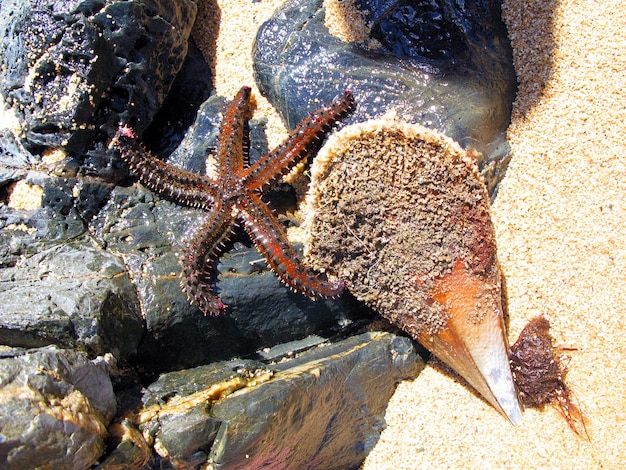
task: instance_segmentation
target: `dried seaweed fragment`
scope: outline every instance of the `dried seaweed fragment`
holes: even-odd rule
[[[543,316],[538,316],[533,319],[525,326],[516,342],[511,348],[510,359],[513,376],[522,402],[525,406],[542,409],[547,403],[554,406],[563,416],[573,431],[580,436],[587,435],[583,415],[577,406],[571,401],[571,392],[564,381],[567,370],[553,343],[553,339],[549,332],[550,325],[548,320]]]

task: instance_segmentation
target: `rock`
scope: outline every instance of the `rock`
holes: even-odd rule
[[[330,34],[325,22],[325,11],[322,0],[306,2],[291,0],[277,10],[272,18],[260,28],[255,42],[254,63],[256,79],[261,91],[279,111],[290,128],[300,121],[316,103],[328,102],[349,88],[355,96],[357,109],[344,123],[350,124],[381,116],[392,108],[409,120],[440,131],[467,148],[473,147],[484,155],[480,165],[491,193],[504,174],[510,151],[505,135],[516,90],[516,83],[509,42],[500,15],[499,6],[485,0],[474,0],[460,4],[443,0],[435,2],[409,2],[405,0],[363,0],[354,2],[366,37],[359,41],[346,42]],[[334,22],[348,22],[335,12]]]
[[[26,150],[14,134],[14,133],[7,129],[0,129],[0,188],[7,184],[24,178],[31,166],[35,161],[35,157]]]
[[[189,37],[188,48],[185,60],[170,89],[160,109],[143,135],[143,139],[150,150],[159,155],[169,155],[178,147],[190,126],[194,121],[200,105],[208,99],[213,88],[213,74],[210,66],[206,62],[201,52],[193,40]]]
[[[143,395],[143,407],[133,414],[135,424],[141,431],[142,436],[134,435],[135,445],[129,446],[128,441],[121,441],[126,453],[119,447],[112,454],[117,461],[144,461],[145,457],[136,452],[146,443],[151,443],[157,455],[155,467],[196,468],[209,463],[210,468],[263,468],[270,465],[279,468],[356,468],[375,444],[384,426],[384,411],[397,383],[401,380],[415,377],[424,365],[409,339],[386,333],[365,333],[330,345],[326,344],[299,354],[295,358],[270,365],[254,361],[228,361],[163,375],[146,389]],[[132,435],[127,421],[125,425],[127,437]],[[103,463],[103,469],[107,469],[108,457]]]
[[[31,256],[23,258],[13,266],[0,270],[0,325],[0,344],[21,347],[37,347],[54,344],[64,347],[83,348],[95,355],[111,352],[119,359],[128,360],[135,355],[144,330],[143,321],[136,308],[137,302],[136,293],[120,258],[97,248],[87,242],[78,242],[52,245]]]
[[[0,90],[6,102],[18,112],[29,147],[61,147],[74,152],[85,151],[90,145],[90,141],[100,138],[103,127],[117,128],[117,122],[129,122],[139,133],[147,127],[163,102],[176,74],[181,67],[187,51],[187,42],[196,12],[196,4],[190,0],[182,0],[174,3],[160,0],[104,2],[100,1],[8,0],[0,6],[0,65],[4,77]]]
[[[257,387],[244,389],[215,404],[212,409],[211,416],[222,421],[209,458],[215,468],[357,468],[377,441],[384,426],[384,414],[388,401],[400,380],[414,378],[424,366],[409,340],[386,333],[368,333],[310,351],[293,360],[273,366],[275,373],[271,380]]]
[[[0,358],[0,458],[3,468],[12,469],[37,468],[89,468],[103,452],[106,427],[116,411],[116,401],[105,362],[100,358],[90,362],[84,353],[49,347]]]
[[[272,374],[263,363],[254,361],[236,360],[210,364],[192,369],[165,374],[147,388],[143,399],[144,407],[138,414],[140,427],[147,442],[153,442],[156,453],[164,460],[168,460],[180,468],[193,468],[207,460],[207,454],[222,422],[212,416],[211,407],[214,402],[229,395],[235,391],[268,379]]]

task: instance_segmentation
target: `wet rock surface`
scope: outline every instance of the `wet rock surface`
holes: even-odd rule
[[[23,132],[29,146],[62,146],[71,151],[83,151],[107,127],[117,128],[117,122],[127,122],[141,132],[149,125],[164,99],[185,58],[188,39],[196,12],[196,4],[190,0],[172,2],[159,0],[135,1],[102,1],[8,0],[3,2],[0,12],[0,44],[3,76],[0,91],[8,105],[17,109],[23,124]]]
[[[13,266],[0,270],[0,325],[0,344],[18,347],[37,347],[53,344],[68,348],[82,348],[94,356],[110,352],[123,361],[135,355],[144,330],[143,321],[138,311],[136,293],[124,265],[119,258],[85,242],[74,242],[43,248],[31,256],[22,258]]]
[[[424,366],[409,339],[385,333],[373,333],[350,338],[341,343],[316,349],[290,362],[277,365],[274,377],[258,389],[247,390],[217,404],[213,407],[213,416],[225,422],[220,427],[210,457],[216,468],[258,468],[275,465],[290,468],[357,468],[377,441],[384,426],[384,411],[397,383],[401,380],[415,377]]]
[[[143,391],[142,408],[134,413],[134,424],[125,423],[127,427],[135,426],[141,433],[133,447],[121,443],[112,454],[119,461],[143,461],[135,450],[146,446],[155,448],[151,465],[163,468],[195,468],[208,462],[211,468],[262,468],[269,465],[284,468],[357,468],[376,442],[384,425],[383,415],[389,398],[400,380],[415,377],[424,365],[410,340],[387,333],[366,333],[332,344],[326,344],[299,354],[295,358],[268,365],[257,361],[228,361],[163,375]],[[102,468],[107,468],[109,461],[104,461]]]
[[[500,3],[481,0],[459,3],[443,1],[423,2],[364,0],[354,2],[370,29],[366,42],[346,42],[330,34],[325,24],[325,11],[322,0],[307,2],[292,0],[277,10],[273,17],[260,28],[255,44],[254,61],[256,80],[262,92],[279,111],[291,129],[317,104],[327,102],[349,88],[353,93],[358,106],[356,110],[344,123],[354,123],[381,116],[392,108],[408,120],[440,131],[467,148],[472,147],[484,154],[480,165],[491,192],[502,177],[510,156],[505,134],[516,92],[516,82],[508,37],[500,17]]]
[[[43,468],[89,468],[103,452],[107,431],[106,427],[116,412],[116,401],[106,364],[101,357],[90,361],[85,353],[49,347],[27,352],[3,350],[0,361],[0,460],[6,469]]]

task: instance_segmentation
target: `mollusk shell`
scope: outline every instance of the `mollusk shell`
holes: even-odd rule
[[[510,369],[502,305],[501,274],[497,261],[494,231],[490,216],[489,197],[479,173],[474,156],[461,149],[455,142],[439,133],[418,125],[401,122],[391,116],[350,126],[330,137],[313,164],[311,188],[307,196],[308,214],[305,223],[305,257],[314,268],[325,271],[331,277],[345,280],[352,294],[410,334],[463,377],[490,403],[515,423],[521,422],[521,410]]]

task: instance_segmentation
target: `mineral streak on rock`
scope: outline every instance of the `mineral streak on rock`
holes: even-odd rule
[[[306,237],[305,255],[316,270],[326,270],[329,276],[344,279],[353,294],[411,335],[459,373],[493,405],[516,423],[522,418],[509,367],[501,301],[501,280],[493,228],[490,218],[489,198],[473,157],[448,138],[418,125],[407,124],[388,118],[350,126],[330,138],[313,164],[311,189],[306,201],[311,210],[305,223]]]

